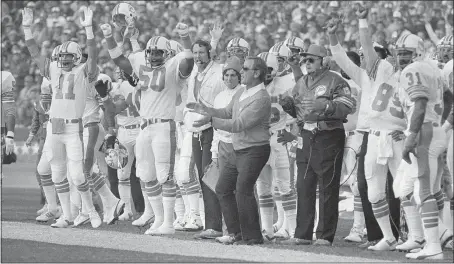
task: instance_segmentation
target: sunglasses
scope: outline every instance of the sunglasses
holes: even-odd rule
[[[312,64],[313,63],[317,60],[322,59],[320,58],[315,58],[317,59],[311,58],[306,58],[301,61],[304,63],[308,62]]]
[[[257,69],[253,69],[245,67],[242,67],[242,70],[245,72],[251,70],[259,70]]]

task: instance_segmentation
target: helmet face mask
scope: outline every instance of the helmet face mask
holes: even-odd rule
[[[415,51],[410,49],[403,49],[399,48],[395,50],[396,65],[399,69],[403,69],[410,64],[413,63],[415,58],[416,58]]]
[[[454,51],[452,47],[446,46],[441,46],[441,45],[437,47],[436,57],[438,61],[442,63],[446,63],[452,59],[453,59],[453,53]]]
[[[62,69],[69,71],[75,66],[75,59],[74,54],[68,53],[59,53],[57,56],[57,66]]]
[[[153,68],[159,67],[163,65],[164,64],[166,59],[170,54],[167,53],[167,51],[161,50],[159,50],[155,48],[156,49],[147,49],[145,52],[146,60],[147,64],[148,64]]]
[[[63,43],[64,44],[60,45],[57,53],[57,67],[58,67],[65,71],[71,71],[73,67],[74,67],[80,64],[82,59],[82,52],[78,44],[74,42],[71,41]]]
[[[134,7],[127,3],[120,3],[115,6],[112,12],[112,20],[114,25],[117,29],[122,28],[124,28],[131,24],[135,22],[136,18],[136,12],[134,8]]]

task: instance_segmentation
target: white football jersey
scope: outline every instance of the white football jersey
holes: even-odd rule
[[[290,120],[291,118],[283,109],[281,105],[278,102],[278,96],[292,90],[295,84],[293,73],[290,73],[280,77],[274,77],[272,81],[265,87],[271,97],[272,102],[271,109],[270,128],[270,132],[274,132],[280,130],[285,129],[286,125],[287,119]]]
[[[95,74],[90,74],[88,71],[88,65],[84,63],[76,66],[69,72],[62,71],[57,65],[56,61],[47,64],[48,69],[46,70],[49,74],[49,78],[51,82],[52,92],[52,102],[49,114],[50,118],[78,119],[83,117],[85,112],[85,108],[87,100],[87,96],[94,96],[97,94],[93,84],[97,79],[99,72],[97,68]]]
[[[51,82],[45,77],[43,77],[41,85],[41,93],[47,94],[51,94],[52,92]]]
[[[394,68],[387,60],[380,60],[373,68],[369,74],[372,81],[372,87],[369,89],[363,87],[363,93],[372,93],[374,97],[371,102],[370,123],[370,128],[376,130],[395,130],[404,131],[406,127],[405,115],[400,101],[397,87],[400,74],[399,72],[394,72]]]
[[[132,54],[128,57],[131,63],[133,69],[139,80],[138,84],[136,88],[140,89],[139,95],[140,99],[140,116],[147,119],[151,118],[170,119],[175,119],[176,111],[176,107],[175,107],[177,96],[181,91],[182,87],[181,83],[181,79],[179,75],[179,65],[182,59],[182,56],[176,56],[169,59],[160,68],[152,68],[147,66],[145,59],[145,50]]]
[[[453,58],[444,65],[443,71],[442,69],[443,78],[445,85],[452,93],[453,91]]]
[[[4,114],[5,112],[3,109],[3,103],[14,103],[15,101],[15,79],[13,75],[10,72],[6,71],[1,71],[2,82],[1,85],[1,93],[2,111],[0,122],[2,127],[4,126],[3,121],[5,118]]]
[[[127,108],[123,110],[123,111],[116,115],[116,123],[121,126],[126,126],[140,124],[140,115],[135,103],[136,97],[136,91],[135,87],[131,86],[128,81],[123,81],[114,84],[111,92],[110,93],[114,102],[120,99],[125,101],[127,105]]]
[[[351,95],[353,99],[355,102],[354,108],[352,109],[352,113],[347,116],[347,123],[344,123],[344,127],[345,131],[352,131],[356,129],[358,120],[359,111],[361,103],[361,88],[354,81],[350,79],[348,80],[344,78],[345,81],[349,84],[351,91]]]
[[[411,117],[414,110],[414,99],[423,97],[428,99],[424,121],[425,122],[434,122],[440,125],[443,112],[443,79],[441,73],[438,68],[435,68],[429,61],[417,61],[419,62],[414,62],[407,66],[403,69],[399,79],[399,96],[401,99],[405,111],[409,130],[411,123]]]

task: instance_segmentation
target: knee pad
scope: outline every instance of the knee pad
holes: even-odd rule
[[[273,190],[272,184],[270,184],[265,181],[258,180],[256,183],[257,193],[259,196],[263,196],[272,195],[272,188]]]
[[[379,192],[373,189],[374,188],[369,188],[368,191],[368,196],[369,202],[373,204],[378,202],[386,198],[386,194],[384,190],[381,192]]]
[[[42,155],[40,160],[37,166],[37,170],[38,174],[43,175],[48,175],[52,174],[50,164],[46,157],[46,155]]]
[[[81,185],[82,184],[86,181],[86,177],[83,172],[83,165],[82,160],[80,161],[74,161],[68,160],[69,176],[73,183],[77,186]]]

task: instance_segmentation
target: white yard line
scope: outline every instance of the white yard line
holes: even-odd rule
[[[354,257],[338,256],[297,251],[281,249],[273,249],[255,246],[229,246],[199,241],[194,241],[182,240],[166,237],[156,237],[137,234],[132,234],[112,231],[80,229],[75,228],[61,229],[54,229],[46,226],[29,223],[4,221],[2,224],[1,237],[6,238],[45,242],[63,245],[72,245],[96,247],[110,249],[125,250],[149,253],[156,253],[211,258],[219,258],[234,259],[246,261],[273,262],[346,262],[350,263],[357,262],[387,262],[382,260]]]

